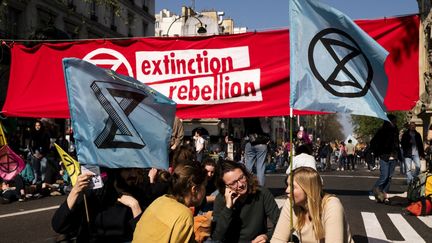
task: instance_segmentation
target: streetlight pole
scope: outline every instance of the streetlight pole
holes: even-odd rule
[[[191,15],[190,16],[184,15],[185,16],[180,16],[178,17],[172,22],[168,28],[166,33],[165,36],[169,37],[169,32],[173,24],[179,20],[179,19],[184,18],[187,20],[187,18],[191,17],[194,18],[199,21],[200,26],[197,30],[198,35],[199,34],[203,34],[207,33],[207,30],[202,22],[198,17]]]

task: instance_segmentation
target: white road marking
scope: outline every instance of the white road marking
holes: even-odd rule
[[[417,233],[410,225],[406,220],[401,214],[388,214],[389,217],[402,236],[405,240],[406,241],[392,241],[397,243],[412,242],[421,243],[425,242],[423,238],[419,235]]]
[[[365,212],[361,212],[362,217],[369,243],[372,243],[377,242],[375,243],[386,241],[384,242],[389,242],[386,237],[384,232],[375,214],[376,213]]]
[[[378,176],[370,176],[352,175],[336,175],[328,174],[330,175],[324,174],[320,174],[321,177],[329,177],[346,178],[361,178],[376,179],[380,177]],[[265,174],[266,177],[286,177],[286,174]],[[406,180],[406,178],[402,177],[392,177],[392,180]]]
[[[430,216],[418,216],[417,218],[419,219],[430,228],[432,228],[432,215]]]
[[[0,215],[0,218],[3,218],[16,216],[21,215],[34,213],[44,211],[60,208],[58,204],[57,206],[55,206],[43,208],[31,210],[20,212],[13,213]]]

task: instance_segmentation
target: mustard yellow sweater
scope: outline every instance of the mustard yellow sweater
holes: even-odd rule
[[[187,207],[174,199],[164,195],[155,200],[144,212],[136,226],[132,242],[137,243],[150,242],[155,243],[162,242],[166,243],[167,242],[173,243],[177,242],[182,243],[188,242],[194,239],[193,234],[193,218],[192,211]]]

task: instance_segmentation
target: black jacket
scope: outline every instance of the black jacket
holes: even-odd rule
[[[124,242],[131,241],[133,236],[133,232],[140,216],[133,218],[132,212],[130,208],[117,202],[108,205],[95,193],[89,193],[91,194],[86,194],[90,223],[87,223],[83,197],[80,196],[72,209],[69,209],[66,200],[55,213],[52,219],[52,227],[55,232],[71,236],[76,236],[76,242]]]
[[[402,158],[400,149],[399,144],[399,131],[397,126],[393,126],[389,121],[385,121],[383,125],[377,132],[372,139],[370,143],[370,147],[373,152],[375,156],[379,156],[382,160],[388,160],[389,157],[393,157],[401,160]]]
[[[401,144],[403,153],[403,156],[406,158],[410,158],[412,155],[412,146],[410,132],[409,130],[405,132],[404,132],[402,136]],[[424,157],[424,149],[422,139],[420,134],[416,131],[414,131],[415,133],[415,141],[418,152],[420,157]]]
[[[117,199],[120,195],[119,190],[122,189],[118,181],[112,173],[108,173],[107,179],[104,183],[103,189],[89,190],[86,193],[87,208],[89,213],[90,223],[87,222],[83,195],[79,196],[73,208],[69,209],[66,200],[55,213],[52,219],[52,227],[54,231],[60,234],[77,237],[77,242],[128,242],[132,241],[134,229],[141,216],[133,217],[132,210],[128,207],[118,202]],[[159,183],[148,185],[148,184],[121,190],[131,195],[139,202],[142,212],[156,198],[167,191],[167,184]]]

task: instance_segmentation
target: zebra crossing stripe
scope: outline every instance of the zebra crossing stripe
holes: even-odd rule
[[[417,218],[419,219],[430,228],[432,228],[432,216],[418,216]]]
[[[376,243],[380,242],[382,243],[383,241],[388,242],[384,232],[375,214],[374,213],[366,212],[361,212],[362,217],[369,243]]]
[[[388,214],[389,217],[402,236],[405,240],[406,241],[392,241],[395,242],[399,243],[408,242],[416,242],[421,243],[425,242],[423,238],[419,235],[417,233],[410,225],[401,214]]]

